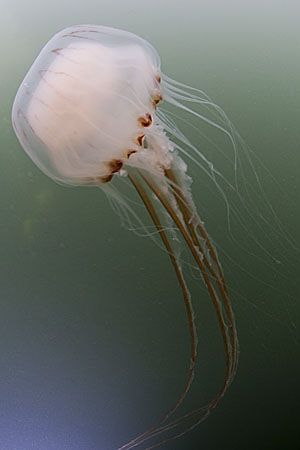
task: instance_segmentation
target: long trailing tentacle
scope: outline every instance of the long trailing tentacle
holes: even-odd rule
[[[229,337],[228,328],[223,312],[222,305],[216,292],[208,272],[203,261],[204,255],[194,243],[186,227],[181,221],[169,201],[164,194],[159,188],[145,173],[142,177],[161,203],[174,222],[180,232],[199,268],[210,297],[216,312],[221,331],[223,337],[223,341],[226,354],[226,362],[228,374],[227,385],[230,378],[231,372],[232,351]]]
[[[187,379],[183,390],[175,403],[161,419],[157,424],[119,448],[118,450],[127,450],[140,444],[154,435],[160,430],[162,426],[178,408],[185,398],[194,378],[194,372],[197,353],[197,335],[192,304],[190,296],[181,268],[172,248],[167,235],[158,215],[147,193],[134,175],[129,175],[129,178],[145,206],[159,234],[163,244],[169,256],[177,278],[182,293],[187,316],[191,344],[190,359],[190,365],[187,374]]]
[[[170,168],[164,174],[169,186],[169,194],[173,195],[181,216],[179,216],[170,199],[152,176],[142,170],[138,171],[142,180],[154,194],[174,223],[185,241],[199,269],[215,309],[221,332],[225,351],[226,369],[222,385],[218,392],[207,405],[196,409],[172,421],[168,420],[183,401],[190,386],[189,379],[194,369],[193,356],[191,360],[191,365],[188,376],[188,380],[182,395],[178,399],[173,408],[161,419],[159,423],[123,446],[119,450],[127,450],[136,447],[161,434],[177,428],[190,420],[194,419],[193,423],[185,426],[184,430],[148,447],[147,450],[157,447],[184,434],[195,427],[199,423],[204,420],[217,405],[225,393],[233,378],[235,373],[238,355],[237,339],[234,318],[223,273],[215,250],[203,225],[187,199],[174,172]],[[194,322],[190,323],[189,308],[192,312],[190,299],[179,265],[171,248],[166,234],[163,228],[158,215],[147,193],[137,179],[131,175],[130,179],[136,189],[157,229],[168,253],[180,284],[186,304],[189,321],[190,334],[193,343],[193,335],[191,331],[195,328]],[[213,265],[209,261],[201,244],[201,238],[207,248]],[[217,288],[220,295],[216,292]]]
[[[172,169],[165,170],[165,175],[168,179],[179,209],[181,211],[186,227],[189,232],[193,242],[199,249],[203,257],[203,262],[207,271],[211,278],[216,283],[225,311],[227,317],[232,349],[233,358],[232,359],[232,372],[231,377],[233,378],[236,371],[238,359],[238,341],[233,310],[231,304],[223,272],[215,249],[202,222],[195,213],[195,208],[191,208],[188,203],[188,200],[184,194],[184,190],[180,186],[178,178]],[[206,248],[210,257],[210,260],[206,257],[205,250]],[[201,239],[204,243],[204,249],[201,243]]]
[[[145,442],[145,441],[158,435],[176,428],[192,418],[196,418],[194,422],[182,431],[155,444],[146,448],[149,450],[158,447],[164,443],[183,435],[203,421],[218,404],[229,386],[234,376],[236,367],[238,354],[236,333],[233,315],[224,279],[221,268],[218,262],[216,253],[203,226],[199,220],[197,227],[193,228],[189,225],[192,214],[189,210],[185,211],[179,204],[179,197],[176,198],[174,190],[172,190],[180,210],[182,209],[183,222],[179,217],[169,199],[161,189],[158,184],[153,181],[153,177],[145,173],[140,171],[140,175],[146,184],[160,202],[177,227],[188,247],[200,271],[216,313],[224,345],[226,365],[226,369],[222,385],[216,394],[207,405],[197,408],[181,417],[150,431],[141,439],[131,443],[131,445],[123,448],[129,449]],[[208,269],[208,262],[201,248],[198,236],[198,233],[205,237],[206,243],[209,242],[209,247],[212,259],[216,261],[217,273],[214,268]],[[217,281],[223,291],[223,299],[221,301],[214,287],[213,281]],[[182,198],[182,203],[188,208],[188,202]],[[177,191],[180,192],[179,186]],[[201,412],[200,418],[198,417]]]

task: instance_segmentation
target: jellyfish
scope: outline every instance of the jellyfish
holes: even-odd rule
[[[238,359],[238,340],[233,310],[222,267],[215,247],[198,213],[193,199],[187,161],[200,169],[215,181],[216,171],[210,162],[179,129],[172,117],[160,108],[164,102],[184,111],[222,130],[234,144],[234,135],[226,125],[226,118],[216,106],[214,110],[221,120],[217,122],[203,116],[183,104],[183,100],[210,106],[210,100],[202,92],[175,81],[162,73],[159,55],[148,42],[132,33],[103,26],[89,25],[77,25],[58,32],[43,48],[20,85],[12,109],[13,128],[22,147],[36,165],[49,177],[58,183],[74,186],[92,186],[100,188],[122,215],[140,221],[138,214],[120,188],[116,187],[115,180],[123,180],[135,190],[137,198],[145,208],[175,272],[184,303],[190,340],[189,366],[181,393],[168,410],[148,429],[121,446],[118,450],[127,450],[144,445],[154,448],[183,435],[201,422],[216,408],[232,381],[236,372]],[[192,385],[197,357],[197,331],[191,298],[178,252],[166,224],[171,224],[189,253],[214,309],[224,348],[224,373],[220,387],[208,403],[178,417],[178,411]]]

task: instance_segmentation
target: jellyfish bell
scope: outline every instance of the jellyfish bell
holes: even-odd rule
[[[64,30],[53,37],[43,49],[26,76],[18,92],[13,108],[13,121],[16,132],[24,148],[37,165],[48,175],[58,181],[69,184],[88,184],[107,180],[118,171],[126,160],[140,149],[146,130],[151,124],[156,101],[159,97],[160,89],[158,80],[159,68],[159,59],[154,49],[142,39],[132,34],[102,27],[77,27]]]
[[[180,436],[200,422],[216,407],[234,377],[238,358],[238,345],[234,317],[224,275],[215,249],[198,215],[189,187],[190,182],[186,174],[187,167],[179,155],[179,150],[186,154],[182,146],[173,142],[167,133],[175,135],[179,142],[197,153],[190,158],[206,172],[213,171],[210,163],[189,142],[178,130],[170,118],[160,111],[160,101],[165,99],[176,106],[181,98],[209,103],[206,97],[189,90],[183,90],[183,86],[160,73],[160,59],[154,48],[147,42],[131,33],[101,26],[83,25],[65,29],[54,36],[42,50],[22,82],[15,99],[12,111],[13,127],[23,148],[38,167],[47,175],[58,182],[70,185],[95,185],[104,189],[112,184],[115,174],[128,173],[128,179],[137,192],[156,228],[176,274],[185,306],[190,337],[190,364],[185,385],[173,406],[151,428],[119,448],[125,450],[138,446],[168,431],[168,440]],[[180,262],[174,251],[160,214],[161,208],[174,224],[197,266],[215,311],[223,341],[226,367],[223,382],[218,392],[206,406],[196,409],[176,420],[172,417],[183,401],[192,383],[197,353],[197,335],[191,300]],[[225,131],[224,125],[217,125]]]

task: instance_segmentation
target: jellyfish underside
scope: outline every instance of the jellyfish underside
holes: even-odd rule
[[[146,443],[150,439],[160,436],[160,441],[148,444],[148,449],[157,447],[163,443],[181,436],[201,422],[217,406],[235,375],[238,357],[238,344],[233,312],[222,269],[215,249],[196,210],[191,194],[185,164],[179,154],[178,149],[165,132],[171,128],[158,113],[160,100],[170,101],[174,92],[180,93],[180,87],[160,73],[160,62],[156,51],[144,40],[130,33],[103,27],[87,25],[73,27],[62,31],[53,37],[43,49],[21,84],[14,103],[12,116],[14,129],[23,148],[42,171],[57,182],[72,185],[99,186],[109,195],[121,202],[112,186],[114,176],[124,176],[133,186],[149,214],[174,269],[184,301],[191,343],[190,362],[184,387],[174,404],[152,427],[122,446],[117,450],[127,450]],[[221,387],[209,403],[176,419],[172,417],[183,401],[192,383],[197,355],[197,335],[190,295],[179,260],[175,253],[159,213],[162,208],[182,237],[200,273],[216,314],[224,346],[225,370]]]

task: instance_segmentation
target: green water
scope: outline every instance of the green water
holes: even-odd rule
[[[174,78],[204,90],[224,109],[260,162],[255,165],[265,192],[285,230],[299,242],[300,146],[299,124],[300,98],[299,75],[300,69],[298,20],[300,8],[295,1],[186,1],[176,5],[174,1],[87,1],[77,3],[66,0],[49,2],[0,0],[1,59],[0,82],[1,255],[0,450],[112,450],[152,425],[174,401],[184,383],[189,351],[189,345],[183,305],[167,256],[148,238],[141,238],[120,225],[120,221],[99,189],[67,188],[57,185],[40,173],[19,146],[10,124],[10,110],[17,87],[43,44],[59,29],[78,23],[93,23],[127,29],[148,39],[160,52],[164,71]],[[275,223],[263,201],[258,200],[258,207],[268,220],[260,217],[258,226],[248,225],[263,245],[259,248],[236,223],[233,230],[236,241],[247,246],[246,253],[230,238],[224,204],[191,164],[189,171],[195,180],[193,194],[208,230],[222,250],[220,256],[232,293],[240,341],[240,362],[236,379],[218,408],[202,425],[185,437],[160,447],[166,450],[296,449],[299,445],[297,396],[299,372],[299,346],[296,341],[299,321],[299,253],[282,238],[273,234]],[[222,381],[222,350],[216,324],[203,287],[193,272],[187,268],[187,277],[194,300],[199,337],[199,364],[194,388],[183,407],[183,413],[205,402]],[[233,150],[214,130],[204,130],[228,153]],[[261,194],[246,164],[245,175],[258,199]],[[201,135],[186,127],[190,138],[205,151]],[[210,156],[218,168],[225,160],[212,150]],[[224,171],[229,177],[233,173],[224,165]],[[202,131],[202,122],[192,122]],[[270,177],[262,166],[272,172]]]

